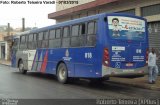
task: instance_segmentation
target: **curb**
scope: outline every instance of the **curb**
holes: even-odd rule
[[[140,88],[145,89],[153,90],[160,91],[160,87],[158,87],[158,88],[152,85],[153,86],[144,85],[146,84],[142,85],[141,85],[133,83],[132,84],[128,83],[121,82],[113,81],[108,81],[106,82],[113,83],[114,83],[122,85],[126,85],[127,86]]]
[[[2,65],[6,66],[11,67],[11,65],[5,64],[0,63],[0,65]]]

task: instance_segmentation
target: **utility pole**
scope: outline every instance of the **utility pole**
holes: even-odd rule
[[[22,32],[25,31],[25,18],[22,18]]]
[[[7,36],[11,35],[10,34],[10,23],[8,23],[7,28]]]

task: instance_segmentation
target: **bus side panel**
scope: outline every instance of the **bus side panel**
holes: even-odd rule
[[[24,69],[27,70],[28,70],[28,51],[26,50],[18,50],[16,54],[16,63],[18,68],[19,59],[20,60],[22,60],[24,65]]]
[[[96,64],[96,60],[97,54],[96,56],[97,52],[96,54],[96,48],[94,47],[89,48],[89,47],[87,48],[75,48],[74,50],[75,58],[73,60],[75,68],[75,77],[95,77],[96,75],[94,65]]]
[[[87,47],[89,48],[80,48],[58,49],[38,49],[36,54],[34,60],[32,68],[33,71],[33,68],[36,68],[35,71],[48,73],[52,74],[56,74],[56,67],[57,67],[59,62],[62,61],[66,64],[68,71],[68,76],[71,77],[88,77],[86,78],[95,77],[99,77],[100,71],[98,70],[100,70],[97,66],[97,57],[98,52],[95,47],[90,47],[92,48]],[[96,68],[97,68],[99,73],[96,74]]]
[[[75,77],[75,73],[74,64],[71,62],[66,61],[68,62],[65,63],[68,69],[68,77]]]
[[[36,54],[36,50],[28,50],[28,70],[32,70],[32,67],[34,59]]]
[[[54,61],[48,61],[46,69],[46,73],[52,74],[56,74],[56,64],[58,64]]]
[[[11,66],[13,67],[17,67],[16,62],[17,59],[16,58],[17,49],[12,49],[11,56]]]
[[[41,69],[42,63],[44,56],[44,51],[42,49],[38,49],[38,56],[37,67],[36,71],[39,71],[40,73]]]
[[[72,52],[68,49],[42,49],[44,50],[40,49],[38,51],[38,62],[37,71],[48,73],[52,74],[56,74],[56,68],[58,67],[58,63],[60,62],[64,62],[66,65],[68,69],[68,75],[69,77],[73,77],[74,75],[74,68],[73,64],[70,63],[72,59],[66,59],[69,58],[73,58],[70,56],[73,56],[71,52],[67,58],[66,55],[66,51],[68,51]]]

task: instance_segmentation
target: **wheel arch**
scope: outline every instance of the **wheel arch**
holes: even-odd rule
[[[23,58],[19,58],[18,60],[17,67],[19,67],[19,64],[22,59]]]
[[[64,63],[67,68],[67,72],[68,72],[68,68],[65,62],[65,61],[62,60],[58,62],[56,66],[56,73],[57,75],[58,66],[62,63]]]

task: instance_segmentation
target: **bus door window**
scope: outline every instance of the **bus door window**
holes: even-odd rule
[[[90,22],[89,22],[87,26],[88,31],[87,32],[87,46],[95,46],[96,42],[96,32],[97,28],[96,30],[97,25],[96,27],[97,23],[94,21]]]
[[[19,39],[17,38],[15,39],[14,40],[12,44],[12,49],[18,49],[18,43]]]
[[[14,54],[14,56],[15,56],[18,49],[18,46],[19,38],[15,38],[17,39],[14,39],[12,47],[12,53],[11,51],[12,54],[12,58]]]
[[[62,46],[63,48],[68,47],[70,47],[70,35],[69,37],[70,33],[69,35],[70,31],[69,33],[69,27],[65,27],[63,28],[62,41]]]

